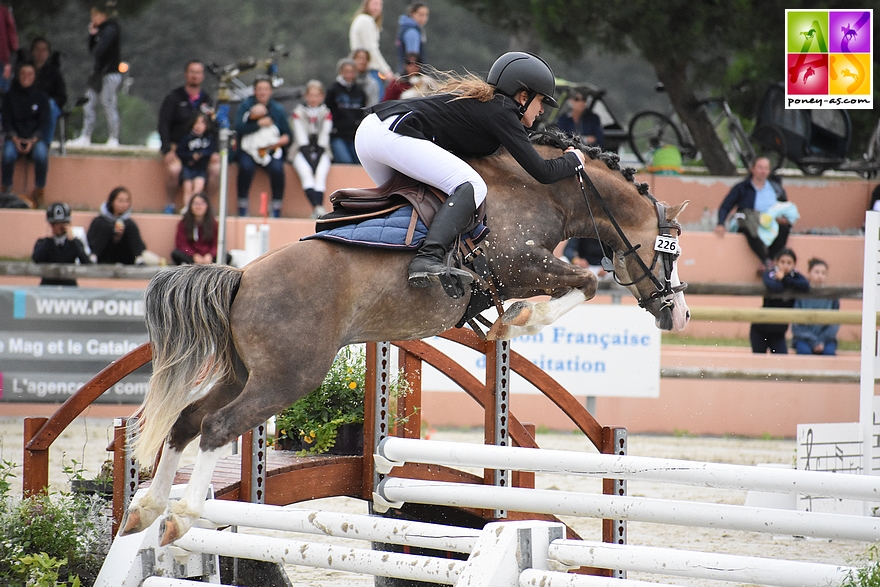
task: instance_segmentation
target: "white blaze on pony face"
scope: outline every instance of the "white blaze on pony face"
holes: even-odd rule
[[[677,291],[673,297],[673,306],[672,313],[673,321],[672,332],[678,332],[684,329],[690,318],[689,308],[685,300],[685,296],[683,291]],[[677,259],[674,264],[671,279],[671,285],[674,288],[682,284],[678,274]]]

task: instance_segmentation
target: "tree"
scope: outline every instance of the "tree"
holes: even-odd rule
[[[93,5],[102,4],[106,5],[107,0],[7,0],[8,5],[12,8],[19,33],[28,36],[32,36],[45,34],[44,28],[46,20],[56,16],[69,5],[78,5],[86,15]],[[155,0],[117,0],[116,9],[120,16],[130,16],[138,14],[150,5]]]
[[[495,0],[453,0],[459,4],[498,23],[530,21],[547,46],[571,58],[579,56],[587,46],[596,46],[610,52],[635,51],[651,64],[681,120],[688,128],[710,173],[733,176],[736,172],[697,97],[698,93],[729,87],[740,80],[731,80],[728,74],[733,63],[752,67],[738,69],[751,81],[763,84],[778,80],[782,68],[785,9],[801,4],[795,0],[734,0],[727,2],[704,0],[532,0],[526,2],[503,2],[505,14],[499,19]],[[761,57],[761,63],[749,57]]]

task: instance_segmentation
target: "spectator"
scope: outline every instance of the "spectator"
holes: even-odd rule
[[[770,172],[770,161],[764,157],[758,157],[752,165],[749,177],[734,186],[723,201],[718,211],[718,220],[715,230],[716,235],[723,237],[726,232],[724,224],[731,211],[736,208],[731,230],[743,233],[750,247],[763,264],[758,271],[762,275],[773,268],[773,260],[785,246],[793,222],[798,219],[797,207],[788,202],[785,192],[779,183],[769,178]]]
[[[160,149],[166,169],[166,186],[168,194],[168,203],[165,209],[166,213],[173,214],[176,209],[176,201],[182,164],[176,153],[176,147],[190,130],[195,115],[199,113],[211,114],[213,110],[211,96],[201,88],[205,75],[204,64],[198,60],[191,60],[184,66],[184,85],[173,90],[165,97],[160,108],[158,126],[161,145]],[[206,186],[217,186],[220,168],[220,156],[215,152],[209,159]]]
[[[70,207],[65,203],[53,203],[47,207],[47,220],[50,226],[52,236],[36,240],[32,256],[33,262],[38,264],[59,263],[65,263],[70,264],[78,262],[84,264],[92,263],[85,249],[84,243],[72,235],[70,224],[71,214]],[[73,279],[43,277],[39,285],[77,286],[77,281]]]
[[[821,324],[792,324],[792,346],[798,354],[835,355],[838,343],[837,336],[839,325]],[[825,284],[828,269],[827,264],[823,259],[813,258],[808,261],[808,272],[807,276],[811,288],[820,287]],[[840,303],[838,299],[797,298],[793,308],[803,309],[840,310]]]
[[[436,84],[433,79],[421,73],[421,65],[414,54],[407,57],[406,68],[405,74],[398,78],[388,86],[383,97],[383,101],[395,100],[403,98],[417,97],[433,93],[436,89]]]
[[[791,249],[785,248],[778,253],[775,259],[775,265],[763,274],[763,282],[768,292],[780,294],[786,292],[807,292],[810,288],[810,284],[806,278],[796,270],[796,255]],[[768,352],[779,354],[787,354],[785,335],[789,324],[754,323],[750,328],[750,340],[753,353],[762,354]],[[763,308],[794,308],[795,298],[773,298],[765,296],[763,300]]]
[[[569,111],[560,115],[555,123],[559,129],[569,134],[581,136],[589,145],[604,147],[604,137],[603,128],[598,115],[586,109],[586,98],[583,92],[575,89],[568,98]]]
[[[608,245],[594,238],[572,238],[567,241],[563,251],[563,255],[571,263],[580,267],[591,269],[600,279],[605,279],[609,278],[611,274],[607,273],[602,266],[602,257],[613,258],[613,249]]]
[[[16,160],[24,156],[30,156],[34,163],[35,175],[35,186],[30,196],[33,207],[42,207],[48,167],[48,147],[43,134],[48,124],[50,109],[48,96],[35,85],[36,69],[31,62],[24,62],[19,65],[16,79],[7,93],[3,96],[2,109],[2,127],[7,139],[3,142],[2,169],[2,191],[7,194],[11,189]]]
[[[425,55],[426,37],[424,29],[429,17],[429,9],[423,2],[412,2],[407,9],[407,13],[399,17],[396,44],[398,60],[398,71],[403,75],[406,70],[407,59],[410,54],[416,55],[416,60],[421,64],[427,63]]]
[[[132,196],[126,188],[120,186],[111,191],[106,202],[101,204],[99,215],[92,222],[87,233],[87,238],[97,263],[106,264],[122,263],[127,265],[138,264],[143,264],[142,256],[146,249],[137,226],[131,217]]]
[[[353,53],[351,57],[355,63],[357,71],[357,75],[356,82],[363,88],[366,95],[366,99],[365,106],[371,106],[379,102],[382,96],[379,83],[370,73],[368,68],[369,56],[369,52],[365,49],[356,49]]]
[[[115,17],[115,0],[101,0],[99,4],[94,4],[90,11],[91,19],[89,26],[89,49],[94,61],[93,70],[88,79],[88,88],[86,94],[88,100],[83,108],[83,128],[80,136],[67,144],[74,146],[89,146],[96,122],[96,106],[99,98],[107,120],[109,137],[106,144],[108,148],[119,147],[120,120],[117,105],[117,93],[122,77],[119,70],[120,60],[120,27]]]
[[[52,58],[51,45],[44,37],[36,37],[31,44],[31,57],[36,69],[36,78],[35,85],[49,96],[50,114],[49,120],[43,134],[47,145],[51,146],[57,121],[60,116],[67,101],[66,84],[57,63]]]
[[[879,183],[872,191],[871,201],[868,209],[874,211],[880,211],[880,185]]]
[[[238,157],[239,171],[237,181],[239,216],[246,216],[248,212],[248,192],[258,165],[264,168],[269,176],[272,194],[272,213],[275,218],[280,217],[285,185],[284,162],[284,154],[291,141],[291,132],[286,111],[280,103],[272,99],[273,86],[269,77],[258,77],[254,83],[254,95],[248,98],[238,107],[238,122],[235,129],[239,138],[239,150]]]
[[[19,43],[16,25],[11,9],[5,1],[0,4],[0,67],[2,67],[2,76],[0,76],[0,94],[9,90],[13,79],[12,56],[19,48]]]
[[[332,114],[333,126],[330,143],[333,154],[333,158],[336,163],[353,164],[358,164],[359,160],[354,145],[354,137],[359,124],[364,115],[363,109],[366,101],[366,95],[364,91],[356,82],[357,71],[354,61],[349,58],[342,58],[337,65],[338,75],[335,81],[328,90],[325,102]]]
[[[370,73],[377,81],[380,95],[384,93],[385,80],[393,80],[393,75],[390,67],[384,59],[381,53],[379,43],[382,24],[383,0],[363,0],[361,7],[351,23],[349,32],[350,52],[352,53],[357,49],[366,49],[370,57],[369,67]]]
[[[327,213],[322,204],[326,186],[326,179],[330,169],[330,134],[333,125],[332,116],[328,107],[324,103],[325,93],[323,84],[317,80],[311,80],[306,84],[305,102],[294,109],[292,116],[292,127],[295,141],[296,151],[293,157],[293,165],[299,177],[305,193],[313,209],[311,217],[317,218]]]
[[[218,223],[213,214],[210,203],[206,195],[202,193],[196,193],[192,197],[186,211],[178,224],[175,241],[175,248],[172,252],[171,257],[175,264],[209,264],[215,262],[217,254],[218,242]]]
[[[200,112],[195,115],[192,122],[190,132],[183,137],[177,145],[176,154],[181,166],[179,180],[183,187],[183,193],[184,209],[188,207],[193,194],[203,192],[207,181],[208,168],[212,159],[217,152],[217,143],[210,127],[210,120],[207,114]]]

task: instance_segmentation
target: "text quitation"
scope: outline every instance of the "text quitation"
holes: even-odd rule
[[[122,340],[106,340],[102,341],[94,338],[81,342],[71,339],[58,339],[46,341],[42,340],[30,340],[20,337],[11,337],[5,342],[0,339],[0,353],[15,355],[26,355],[38,358],[47,355],[80,355],[84,354],[92,356],[109,357],[116,357],[121,356],[137,348],[141,343],[126,339]]]
[[[865,98],[855,98],[837,97],[833,98],[811,97],[809,98],[788,98],[787,103],[788,106],[801,104],[828,105],[846,105],[869,104],[872,100]]]
[[[603,350],[613,347],[627,346],[632,347],[649,347],[652,343],[652,336],[648,334],[632,332],[625,328],[622,332],[592,332],[574,331],[562,326],[558,326],[548,329],[547,333],[543,332],[534,335],[515,338],[515,343],[543,343],[548,342],[552,344],[569,345],[598,346]]]
[[[42,398],[48,396],[69,396],[73,394],[85,385],[86,381],[58,381],[54,380],[46,381],[29,379],[25,377],[12,377],[12,385],[10,391],[14,394],[25,394]],[[123,396],[136,395],[141,396],[145,395],[148,388],[148,382],[118,382],[109,389],[108,393]]]

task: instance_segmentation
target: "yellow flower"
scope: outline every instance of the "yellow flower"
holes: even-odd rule
[[[351,381],[348,385],[350,389],[354,390],[355,389],[357,388],[357,384],[355,381]]]
[[[317,437],[316,436],[316,433],[313,429],[310,433],[310,437],[313,438]]]

